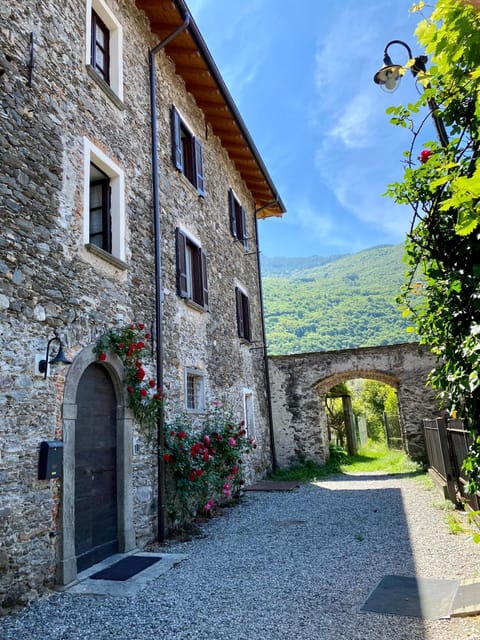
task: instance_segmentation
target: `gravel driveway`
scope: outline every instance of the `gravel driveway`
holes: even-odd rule
[[[437,492],[427,489],[422,479],[373,475],[353,476],[342,475],[289,492],[261,493],[249,492],[240,506],[224,510],[223,514],[202,526],[206,537],[169,544],[167,552],[187,554],[188,558],[133,596],[125,598],[63,594],[54,594],[37,602],[28,609],[0,620],[0,639],[5,640],[87,640],[394,640],[480,640],[480,617],[428,620],[361,612],[360,608],[384,575],[399,575],[449,579],[480,579],[480,545],[474,545],[465,534],[451,535],[444,521],[445,513],[433,504],[441,502]]]

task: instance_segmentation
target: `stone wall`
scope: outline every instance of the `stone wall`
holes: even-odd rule
[[[2,150],[0,178],[0,354],[0,607],[29,601],[55,582],[62,542],[62,506],[67,488],[59,480],[37,481],[39,442],[64,437],[63,393],[68,369],[43,380],[37,365],[55,328],[60,332],[69,358],[74,361],[108,328],[139,320],[149,326],[154,320],[154,270],[148,68],[148,49],[156,43],[145,15],[136,9],[132,0],[111,0],[110,5],[123,27],[124,104],[113,101],[85,67],[85,4],[72,0],[8,1],[0,5],[0,136]],[[232,186],[247,209],[251,252],[256,250],[252,197],[167,56],[161,52],[157,57],[159,149],[162,228],[165,382],[169,411],[177,412],[184,408],[184,367],[196,367],[206,373],[207,400],[221,399],[233,406],[240,420],[243,416],[242,390],[253,389],[255,400],[255,433],[259,446],[247,462],[250,480],[264,473],[270,462],[267,411],[262,351],[240,341],[237,335],[234,288],[238,283],[249,293],[254,340],[262,341],[256,255],[245,252],[230,236],[227,193]],[[125,176],[126,240],[125,265],[105,260],[85,248],[83,234],[84,142],[85,137],[123,169]],[[176,295],[174,230],[180,224],[198,238],[208,255],[210,312],[195,310]],[[156,458],[135,429],[131,484],[136,544],[140,547],[156,536]],[[206,196],[202,199],[172,164],[169,114],[172,103],[180,109],[203,144]],[[31,32],[34,44],[34,63],[31,86],[27,83]]]
[[[405,431],[408,454],[413,458],[423,458],[425,453],[423,435],[422,418],[436,416],[440,407],[431,389],[425,386],[427,376],[434,365],[434,359],[427,349],[417,344],[398,345],[280,356],[271,356],[269,360],[276,456],[280,466],[289,466],[302,459],[310,459],[322,465],[328,458],[328,440],[327,419],[325,411],[325,395],[334,385],[356,378],[372,379],[389,384],[397,390],[400,413]]]

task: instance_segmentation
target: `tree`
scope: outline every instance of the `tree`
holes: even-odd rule
[[[459,0],[437,0],[431,15],[421,20],[415,33],[430,57],[430,66],[426,72],[419,72],[417,79],[424,89],[416,103],[388,109],[395,124],[412,130],[412,145],[405,155],[404,181],[390,185],[387,192],[397,203],[410,204],[413,210],[413,220],[407,243],[408,273],[400,298],[406,313],[413,317],[421,341],[429,345],[439,360],[428,380],[448,406],[465,417],[468,425],[475,435],[475,444],[466,461],[472,480],[470,488],[476,488],[480,470],[480,240],[480,167],[478,163],[480,112],[480,13],[473,3]],[[431,114],[444,120],[449,138],[440,142],[424,140],[425,124]],[[425,3],[419,2],[413,10],[423,10]],[[423,285],[419,287],[419,271],[423,274]],[[406,67],[411,67],[415,61],[410,60]]]

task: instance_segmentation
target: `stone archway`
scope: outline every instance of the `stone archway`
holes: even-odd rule
[[[78,386],[83,375],[89,366],[97,361],[92,345],[83,349],[75,358],[67,373],[64,390],[63,413],[63,431],[64,451],[62,492],[60,510],[60,533],[58,542],[57,571],[57,584],[68,585],[77,579],[77,566],[75,550],[75,432],[78,409],[76,403]],[[112,356],[107,363],[102,363],[112,382],[117,400],[116,411],[117,433],[116,442],[118,537],[118,547],[120,552],[126,552],[135,548],[135,534],[133,526],[132,471],[132,436],[133,422],[131,413],[124,401],[123,376],[123,368],[119,358]]]
[[[387,383],[397,390],[400,412],[405,429],[408,453],[413,458],[423,458],[425,453],[424,447],[422,418],[436,416],[439,406],[432,390],[425,386],[428,374],[434,366],[435,360],[426,347],[413,343],[397,345],[363,348],[330,352],[320,352],[282,356],[270,356],[269,361],[273,420],[277,461],[280,466],[289,466],[301,459],[310,459],[323,465],[328,457],[328,432],[324,401],[326,392],[337,383],[354,378],[368,378]]]

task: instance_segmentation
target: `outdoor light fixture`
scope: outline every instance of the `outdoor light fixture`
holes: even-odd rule
[[[47,344],[46,355],[45,359],[39,361],[38,366],[39,372],[44,374],[44,379],[47,379],[48,365],[55,365],[60,364],[69,365],[72,363],[65,356],[63,349],[62,342],[56,330],[54,332],[54,337],[49,340]],[[50,361],[48,360],[50,351],[50,347],[53,342],[58,342],[58,350],[56,354]]]
[[[409,59],[414,59],[414,63],[410,69],[414,77],[421,71],[426,71],[427,56],[418,56],[414,58],[411,50],[407,43],[400,40],[392,40],[385,46],[383,59],[384,65],[374,76],[374,82],[380,86],[385,92],[392,93],[397,89],[404,74],[404,66],[393,63],[388,53],[389,47],[394,44],[400,44],[407,50]]]
[[[409,59],[415,61],[410,68],[413,76],[416,77],[419,72],[425,72],[426,68],[427,56],[423,55],[414,57],[408,44],[400,40],[393,40],[388,42],[384,49],[383,67],[375,73],[373,80],[377,84],[388,93],[392,93],[398,88],[400,81],[404,74],[404,66],[393,64],[388,52],[389,47],[394,44],[402,45],[407,51]],[[433,98],[428,98],[427,101],[439,140],[442,146],[448,146],[448,136],[439,109]],[[431,88],[428,83],[426,88]]]

